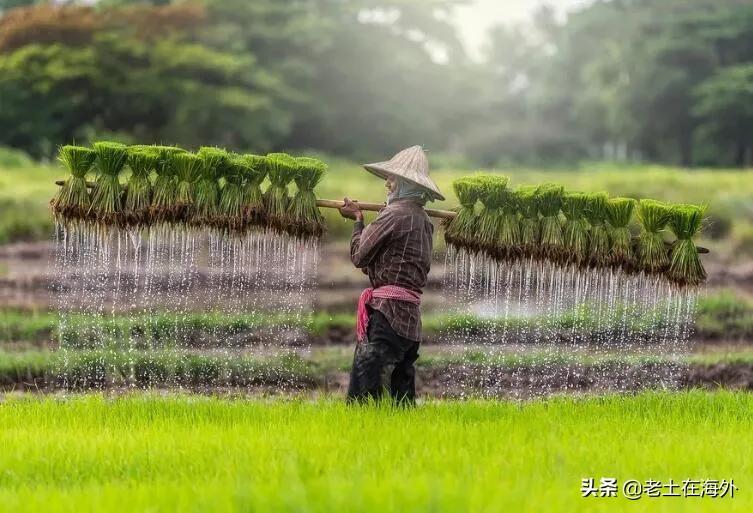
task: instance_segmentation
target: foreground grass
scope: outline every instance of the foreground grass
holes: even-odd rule
[[[4,511],[44,512],[167,511],[229,512],[233,511],[390,512],[425,511],[554,511],[750,511],[753,501],[748,491],[753,475],[753,394],[691,392],[679,394],[647,393],[632,397],[616,396],[583,399],[561,398],[520,404],[508,402],[432,402],[407,411],[382,406],[348,407],[334,400],[277,402],[133,395],[111,400],[94,395],[64,399],[12,399],[0,404],[0,499]],[[621,496],[614,498],[583,498],[579,495],[582,477],[648,480],[733,479],[738,488],[734,498],[644,498],[633,504]]]

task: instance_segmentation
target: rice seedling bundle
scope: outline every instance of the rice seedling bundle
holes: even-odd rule
[[[201,147],[197,155],[202,161],[202,167],[194,192],[194,212],[192,223],[201,226],[211,226],[216,225],[220,199],[220,178],[223,174],[229,155],[224,149],[210,147]]]
[[[704,282],[707,276],[696,249],[693,239],[701,230],[705,211],[704,207],[692,205],[675,205],[670,209],[668,225],[677,238],[672,247],[668,275],[670,279],[677,284],[684,286],[697,286]]]
[[[560,185],[554,184],[544,184],[539,186],[536,193],[540,218],[540,251],[543,256],[552,260],[561,260],[564,256],[564,245],[562,227],[559,215],[562,205],[564,192],[564,188]]]
[[[650,273],[661,273],[669,266],[668,254],[662,233],[670,219],[670,207],[659,201],[648,199],[642,199],[639,203],[639,217],[641,225],[641,231],[638,242],[638,263],[641,270]]]
[[[502,195],[501,218],[500,230],[498,234],[498,254],[503,257],[510,258],[515,258],[522,255],[522,249],[521,228],[518,216],[519,208],[518,196],[512,191],[506,189]]]
[[[91,202],[86,182],[86,176],[90,170],[96,158],[96,154],[92,149],[67,144],[59,149],[58,159],[67,169],[72,176],[67,179],[51,201],[51,207],[57,218],[65,222],[84,219],[89,211]]]
[[[124,224],[128,227],[140,227],[147,226],[150,222],[150,209],[152,198],[152,186],[150,180],[151,173],[156,169],[159,158],[159,152],[153,147],[136,147],[130,146],[128,150],[127,163],[131,170],[131,175],[128,180],[125,195],[123,216]]]
[[[477,178],[480,183],[480,192],[479,199],[484,207],[479,216],[476,236],[479,241],[480,249],[494,258],[500,257],[499,250],[498,237],[502,227],[502,207],[504,203],[508,177],[499,175],[485,175]]]
[[[107,226],[117,224],[121,221],[120,217],[122,210],[122,190],[119,180],[119,176],[125,165],[128,157],[127,147],[123,144],[112,142],[96,142],[93,146],[96,156],[96,164],[97,176],[92,194],[92,199],[90,209],[91,215],[97,222]]]
[[[460,205],[456,210],[458,214],[446,224],[445,233],[445,240],[447,244],[477,252],[479,247],[477,243],[476,234],[478,219],[475,208],[481,194],[482,182],[475,177],[463,177],[453,181],[453,188]]]
[[[177,147],[167,146],[156,146],[154,147],[159,153],[159,157],[155,171],[157,175],[153,188],[151,212],[153,222],[171,223],[175,218],[175,205],[177,181],[172,157],[177,154],[184,153],[187,151]]]
[[[520,239],[522,252],[524,256],[531,257],[537,256],[539,252],[540,230],[538,198],[536,186],[520,186],[515,192],[518,208],[521,214],[520,223]]]
[[[290,221],[288,231],[291,235],[304,238],[318,238],[324,233],[325,225],[324,219],[316,204],[315,187],[319,184],[327,169],[327,165],[318,159],[306,157],[300,157],[296,159],[298,169],[294,179],[298,190],[290,203],[288,210]]]
[[[632,219],[635,208],[636,201],[631,198],[611,198],[607,204],[607,215],[610,227],[610,236],[611,244],[610,259],[612,266],[621,267],[627,270],[634,269],[635,265],[634,253],[632,247],[632,238],[629,226]]]
[[[267,174],[267,158],[259,155],[246,154],[242,157],[245,161],[247,165],[246,169],[246,174],[243,187],[243,202],[242,206],[245,223],[249,226],[267,226],[267,218],[265,210],[264,199],[261,189],[261,185]]]
[[[270,228],[280,232],[285,232],[289,223],[287,212],[290,199],[289,199],[287,186],[292,182],[298,171],[298,164],[294,158],[284,153],[272,153],[267,156],[267,168],[270,181],[270,186],[265,195],[265,207],[268,218]]]
[[[586,211],[586,216],[590,224],[589,238],[588,261],[590,265],[597,267],[602,267],[609,264],[611,244],[609,236],[607,207],[609,199],[607,193],[589,193]]]
[[[232,154],[228,157],[224,170],[224,177],[225,183],[221,190],[220,197],[218,221],[218,226],[223,229],[231,233],[243,233],[247,227],[244,216],[243,208],[244,184],[245,178],[249,171],[249,166],[247,161],[239,155]]]
[[[572,192],[564,194],[562,210],[565,217],[563,229],[563,243],[567,253],[566,260],[577,265],[581,265],[587,261],[589,252],[589,236],[590,224],[587,218],[587,210],[589,203],[589,198],[587,194],[578,192]]]
[[[172,156],[173,164],[177,181],[174,208],[175,216],[172,221],[182,224],[189,222],[193,215],[195,203],[195,187],[204,169],[204,161],[197,155],[190,153],[177,153]]]

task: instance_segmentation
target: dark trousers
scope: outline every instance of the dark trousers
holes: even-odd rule
[[[414,363],[418,357],[419,342],[407,339],[396,334],[385,317],[380,311],[369,309],[369,320],[366,340],[356,345],[348,392],[348,401],[363,401],[370,398],[381,399],[387,388],[393,400],[402,404],[415,404],[415,372]],[[389,383],[386,382],[389,375]]]

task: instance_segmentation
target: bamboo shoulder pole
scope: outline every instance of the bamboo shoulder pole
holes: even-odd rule
[[[426,213],[431,217],[448,220],[453,219],[457,214],[453,211],[430,209],[425,209]],[[366,211],[378,212],[387,206],[385,203],[372,203],[353,201],[358,205],[361,210]],[[316,203],[318,207],[339,209],[344,206],[344,202],[339,200],[318,199]],[[697,247],[698,254],[707,254],[711,252],[708,249],[703,247]],[[59,180],[54,183],[60,187],[66,182]],[[87,181],[87,188],[94,188],[94,183]]]
[[[426,213],[431,217],[442,219],[452,219],[457,215],[456,212],[443,210],[425,209]],[[379,212],[387,205],[383,203],[369,203],[354,201],[354,203],[358,205],[361,210],[368,211]],[[336,200],[318,199],[317,202],[317,206],[325,208],[334,208],[338,209],[344,206],[344,202]]]

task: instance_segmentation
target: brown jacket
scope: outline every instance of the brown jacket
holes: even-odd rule
[[[399,199],[393,201],[379,213],[376,219],[365,228],[363,222],[356,222],[351,241],[351,260],[356,267],[366,269],[372,287],[376,288],[385,285],[396,285],[421,293],[426,283],[431,264],[433,244],[433,226],[422,206],[412,199]],[[374,298],[369,306],[383,313],[395,332],[402,337],[415,341],[421,341],[421,319],[419,306],[404,301]]]

